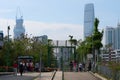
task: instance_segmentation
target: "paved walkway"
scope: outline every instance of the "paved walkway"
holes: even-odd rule
[[[53,72],[43,72],[35,79],[33,80],[51,80],[53,75]]]
[[[42,74],[38,73],[34,72],[36,73],[24,73],[23,76],[20,76],[20,74],[16,75],[18,76],[12,75],[0,75],[0,80],[51,80],[51,76],[52,77],[54,72],[44,72],[40,73]],[[64,72],[64,80],[103,80],[105,79],[100,79],[94,76],[94,74],[92,74],[89,72]],[[53,80],[62,80],[62,71],[57,71]]]
[[[13,75],[0,75],[0,80],[32,80],[40,74],[38,73],[23,73],[23,76],[20,76],[20,74],[17,74],[17,76]]]
[[[92,73],[86,72],[65,72],[64,75],[64,80],[102,80],[98,78],[91,74]]]

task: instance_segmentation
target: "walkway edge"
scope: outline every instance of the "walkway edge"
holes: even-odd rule
[[[54,72],[52,72],[50,79],[50,80],[54,80],[54,79],[56,72],[55,70]],[[40,74],[33,79],[34,80],[42,80],[39,78]]]
[[[57,71],[53,80],[62,80],[62,71]]]
[[[90,73],[96,77],[101,79],[102,80],[109,80],[105,78],[106,77],[101,76],[97,73],[94,73],[90,71]]]

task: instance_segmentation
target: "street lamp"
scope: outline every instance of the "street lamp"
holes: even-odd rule
[[[7,31],[8,29],[8,43],[9,41],[9,33],[10,27],[9,25]]]
[[[71,56],[72,52],[72,42],[73,36],[71,35],[69,35],[70,39],[71,47],[70,52],[71,50],[69,57]]]
[[[7,27],[8,39],[8,46],[7,59],[7,63],[6,61],[7,69],[6,69],[8,72],[9,60],[9,34],[10,26]]]

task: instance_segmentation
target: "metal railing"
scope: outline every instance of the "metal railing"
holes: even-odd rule
[[[109,67],[101,65],[98,65],[98,73],[107,78],[113,80],[120,80],[120,71],[115,72],[110,69]]]

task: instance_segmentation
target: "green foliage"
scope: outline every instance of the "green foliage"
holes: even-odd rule
[[[101,42],[102,40],[103,35],[103,31],[101,32],[100,33],[98,29],[99,21],[96,17],[95,19],[94,26],[94,30],[92,35],[87,37],[86,38],[86,39],[79,44],[77,50],[78,55],[81,61],[82,59],[83,61],[83,57],[86,57],[86,55],[91,53],[94,54],[92,53],[96,51],[94,51],[95,49],[99,51],[99,49],[103,46]]]
[[[4,39],[4,45],[2,49],[0,51],[0,66],[9,65],[7,66],[12,66],[12,65],[14,61],[15,60],[16,60],[18,56],[33,56],[34,58],[34,62],[39,62],[40,60],[40,53],[42,56],[42,63],[43,61],[44,65],[47,65],[48,58],[47,60],[48,54],[48,44],[44,44],[37,40],[38,39],[34,37],[32,38],[27,37],[27,35],[22,36],[20,39],[10,40],[9,39],[9,43],[6,36]],[[54,59],[54,55],[50,55],[52,59],[53,57]],[[52,53],[52,48],[51,51]]]
[[[109,62],[109,66],[112,71],[115,72],[120,71],[120,63],[113,62]]]

